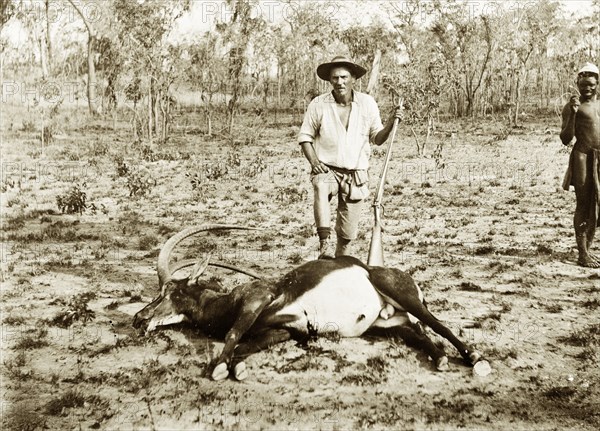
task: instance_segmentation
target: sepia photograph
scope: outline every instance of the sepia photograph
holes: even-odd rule
[[[600,232],[600,107],[598,95],[600,56],[600,0],[0,0],[0,429],[10,431],[63,430],[498,430],[600,430]]]

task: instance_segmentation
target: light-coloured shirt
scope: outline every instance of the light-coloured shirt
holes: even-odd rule
[[[370,143],[383,128],[378,107],[373,97],[353,90],[353,97],[347,131],[342,123],[336,109],[336,102],[331,92],[319,96],[312,100],[307,109],[298,137],[298,143],[308,142],[313,143],[317,156],[321,162],[333,166],[346,169],[368,169],[371,152]]]

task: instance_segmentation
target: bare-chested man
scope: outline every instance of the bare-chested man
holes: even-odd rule
[[[579,253],[578,264],[585,267],[600,268],[600,259],[590,253],[592,243],[595,233],[596,227],[600,225],[599,213],[600,207],[600,102],[597,97],[597,88],[599,76],[599,68],[588,62],[578,71],[577,84],[580,93],[580,97],[574,96],[564,107],[562,113],[562,126],[560,136],[563,145],[569,145],[574,136],[576,140],[571,153],[568,171],[563,186],[567,191],[570,185],[574,185],[576,196],[576,207],[574,217],[574,225],[577,248]]]

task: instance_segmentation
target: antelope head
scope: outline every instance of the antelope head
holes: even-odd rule
[[[199,278],[203,273],[209,264],[210,256],[204,260],[197,263],[190,276],[182,278],[177,278],[172,276],[166,279],[163,284],[159,296],[135,315],[133,325],[138,328],[145,326],[147,332],[152,331],[158,327],[170,325],[187,321],[190,321],[193,314],[202,308],[202,297],[204,292],[210,294],[211,291],[207,288],[206,282],[200,282]]]
[[[196,263],[188,260],[176,263],[172,268],[169,264],[170,257],[177,244],[186,238],[199,233],[213,230],[242,229],[252,229],[254,228],[218,224],[188,228],[178,233],[169,239],[162,248],[158,256],[157,271],[161,291],[158,297],[137,313],[134,317],[133,326],[139,328],[145,326],[147,333],[159,327],[179,323],[190,320],[199,321],[205,309],[211,307],[206,305],[218,295],[213,289],[213,284],[199,279],[209,264],[230,269],[257,278],[261,278],[258,274],[235,266],[217,262],[210,262],[210,256]],[[179,269],[194,265],[194,269],[189,277],[179,278],[174,276]]]

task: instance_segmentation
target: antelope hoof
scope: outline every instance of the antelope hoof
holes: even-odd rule
[[[227,378],[229,374],[229,371],[226,363],[219,363],[214,369],[211,376],[213,380],[218,381],[223,380]]]
[[[448,360],[447,356],[443,356],[436,361],[436,367],[437,371],[448,371],[449,369]]]
[[[479,352],[475,351],[474,351],[469,354],[469,359],[472,365],[476,365],[475,364],[482,359],[482,356]]]
[[[234,368],[234,374],[235,378],[239,381],[246,379],[249,375],[245,364],[244,362],[239,362],[241,363],[236,364]]]

